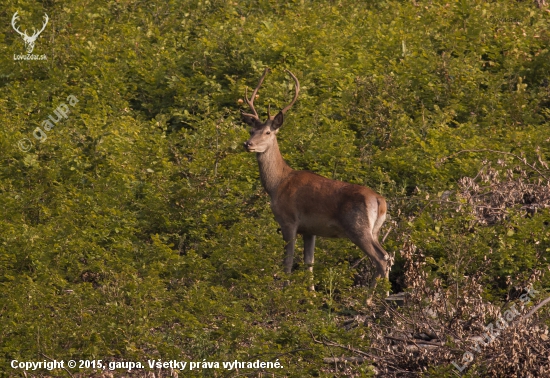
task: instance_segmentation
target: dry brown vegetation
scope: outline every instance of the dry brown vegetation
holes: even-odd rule
[[[374,311],[371,315],[356,316],[342,321],[343,326],[348,329],[364,324],[370,329],[371,345],[369,350],[360,350],[328,340],[314,340],[318,343],[343,350],[341,357],[325,358],[325,362],[333,365],[333,372],[351,372],[350,366],[368,361],[373,364],[376,376],[389,377],[407,377],[452,375],[461,373],[467,376],[500,377],[541,377],[550,374],[550,337],[547,322],[550,306],[544,307],[550,300],[546,292],[540,288],[548,266],[541,253],[538,257],[540,264],[528,273],[507,278],[507,294],[503,300],[488,297],[484,285],[491,279],[488,274],[492,261],[486,255],[482,264],[470,276],[439,278],[433,278],[424,254],[407,235],[402,234],[403,245],[399,252],[404,265],[401,283],[406,291],[386,299],[375,296],[372,304]],[[474,177],[465,177],[459,180],[459,189],[454,195],[445,192],[436,202],[457,212],[469,212],[473,223],[484,226],[497,224],[506,220],[511,213],[524,217],[532,217],[536,212],[550,207],[550,183],[547,178],[548,166],[539,156],[538,164],[529,162],[521,156],[504,153],[520,161],[519,165],[499,159],[495,168],[489,160],[484,160],[482,167]],[[463,256],[452,257],[468,261],[467,251],[462,250]]]

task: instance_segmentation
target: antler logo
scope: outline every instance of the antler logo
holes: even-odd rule
[[[18,12],[14,12],[11,23],[13,28],[17,33],[21,35],[24,41],[26,49],[28,54],[32,53],[35,45],[35,41],[45,28],[48,22],[49,18],[47,14],[45,14],[42,28],[38,31],[36,31],[36,28],[33,28],[33,33],[31,36],[27,35],[27,31],[21,32],[16,25],[16,21],[19,19]]]

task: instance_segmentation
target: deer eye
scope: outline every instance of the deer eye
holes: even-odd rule
[[[268,131],[267,130],[266,134],[270,134],[272,132]]]

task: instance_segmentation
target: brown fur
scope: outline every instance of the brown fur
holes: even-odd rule
[[[242,114],[243,121],[252,126],[250,139],[244,144],[246,151],[256,152],[262,185],[271,197],[271,207],[276,220],[280,225],[286,245],[286,254],[284,263],[285,273],[291,273],[293,262],[295,240],[298,233],[304,236],[304,259],[306,264],[312,265],[314,260],[313,254],[316,236],[344,238],[348,238],[366,253],[376,266],[376,277],[389,277],[389,257],[378,241],[378,233],[385,219],[387,207],[385,199],[371,189],[366,187],[326,178],[308,171],[296,171],[286,164],[281,155],[278,145],[276,135],[283,122],[284,113],[290,106],[286,107],[274,117],[269,116],[266,122],[261,122],[253,106],[253,100],[268,70],[266,70],[251,99],[247,101],[254,114]],[[296,83],[296,94],[292,103],[297,99],[299,84],[295,76],[291,74]],[[308,269],[312,271],[311,265]]]

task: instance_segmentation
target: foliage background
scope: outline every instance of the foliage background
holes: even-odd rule
[[[369,314],[369,290],[361,285],[360,269],[349,269],[362,253],[348,241],[320,239],[317,243],[314,277],[317,293],[307,292],[309,279],[298,258],[291,286],[283,288],[283,243],[261,186],[255,158],[241,150],[247,134],[240,121],[238,101],[247,86],[253,88],[266,65],[272,69],[257,100],[258,109],[283,106],[292,96],[292,84],[284,69],[291,69],[301,81],[301,94],[278,136],[283,156],[294,169],[308,169],[325,176],[372,187],[387,198],[391,217],[384,232],[393,224],[384,246],[397,257],[391,277],[394,292],[404,289],[399,251],[404,239],[414,242],[427,258],[430,277],[457,280],[476,271],[490,254],[484,296],[495,302],[508,300],[512,281],[521,282],[535,269],[545,269],[550,246],[547,208],[526,216],[523,209],[510,207],[506,219],[488,225],[478,221],[458,193],[460,178],[473,177],[490,161],[503,172],[523,163],[514,157],[486,150],[512,152],[532,163],[549,159],[550,84],[549,11],[527,1],[246,1],[185,1],[6,0],[0,12],[0,263],[0,369],[6,377],[23,373],[9,368],[10,360],[87,359],[143,361],[147,359],[209,361],[280,360],[284,367],[275,376],[333,376],[337,373],[322,360],[343,352],[313,342],[312,334],[360,349],[369,347],[369,329],[365,325],[348,330],[341,326],[345,317]],[[23,41],[9,25],[14,11],[19,11],[21,30],[40,25],[44,11],[51,21],[37,41],[34,54],[47,54],[47,61],[13,61],[13,55],[24,53]],[[67,119],[58,123],[42,144],[33,139],[32,131],[72,94],[79,100]],[[371,368],[367,364],[351,367],[350,375],[369,376]],[[226,376],[228,371],[204,370],[184,376]],[[33,140],[34,148],[25,153],[16,146],[23,137]],[[528,168],[524,180],[534,182],[541,177]],[[458,206],[442,206],[444,197]],[[451,369],[447,363],[435,375]]]

